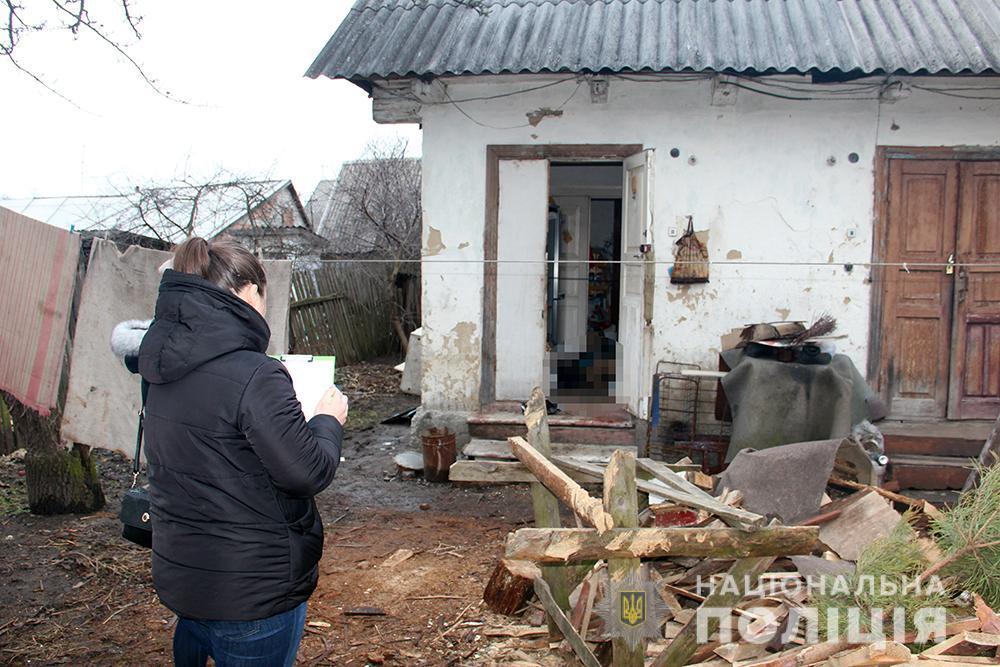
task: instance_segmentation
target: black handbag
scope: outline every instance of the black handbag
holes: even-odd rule
[[[121,500],[119,518],[122,524],[122,538],[146,548],[151,548],[152,534],[151,512],[148,485],[138,486],[138,479],[141,469],[140,459],[143,435],[143,424],[147,390],[148,386],[144,379],[141,384],[142,406],[138,415],[138,422],[135,453],[133,463],[133,479],[131,488],[126,491]]]

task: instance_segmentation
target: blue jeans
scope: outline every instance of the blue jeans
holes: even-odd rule
[[[251,621],[202,621],[179,617],[174,634],[173,645],[174,664],[178,667],[204,667],[210,655],[218,667],[293,667],[303,633],[306,617],[306,602],[291,610],[263,619]]]

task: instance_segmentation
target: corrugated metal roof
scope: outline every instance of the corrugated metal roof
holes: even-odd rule
[[[782,72],[843,71],[919,73],[1000,72],[1000,0],[482,0],[482,12],[454,0],[358,0],[306,74],[360,80],[411,76],[592,71],[693,71]]]

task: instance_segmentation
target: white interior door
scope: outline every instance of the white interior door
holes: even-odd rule
[[[619,338],[616,383],[616,399],[637,416],[645,416],[649,380],[646,359],[651,338],[643,307],[646,264],[639,246],[650,242],[651,224],[650,178],[651,170],[651,150],[628,157],[624,162],[623,202],[622,209],[621,295],[619,317]]]
[[[588,284],[590,241],[590,198],[585,196],[562,196],[553,198],[563,214],[559,232],[560,255],[558,289],[556,294],[558,335],[563,351],[574,353],[585,351],[588,310]]]
[[[545,391],[545,308],[546,276],[545,251],[547,228],[549,164],[547,160],[499,160],[499,180],[496,351],[495,395],[497,400],[527,400],[534,386],[541,386]]]

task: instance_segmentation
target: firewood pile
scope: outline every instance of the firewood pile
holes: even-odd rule
[[[954,509],[943,511],[926,502],[834,476],[818,510],[791,525],[742,507],[743,493],[717,487],[716,480],[687,469],[685,461],[669,465],[616,449],[606,461],[552,456],[543,394],[537,388],[525,411],[527,438],[510,438],[511,452],[530,473],[535,525],[511,532],[483,596],[492,611],[512,617],[509,625],[488,628],[484,634],[506,638],[509,659],[521,665],[550,664],[554,653],[568,654],[584,665],[653,666],[707,665],[751,667],[913,665],[1000,664],[1000,617],[992,609],[1000,596],[1000,471],[981,469],[979,488],[968,492]],[[560,510],[571,510],[574,523],[564,528]],[[587,490],[601,484],[601,498]]]

